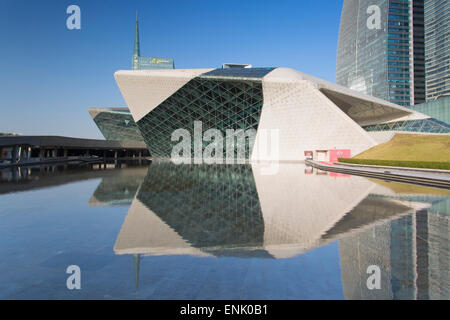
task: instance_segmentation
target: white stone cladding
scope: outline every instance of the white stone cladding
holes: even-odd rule
[[[362,128],[327,98],[310,82],[306,80],[281,81],[274,81],[263,78],[263,92],[264,102],[252,156],[252,160],[274,161],[279,160],[305,160],[304,151],[310,150],[351,149],[352,155],[357,154],[377,144]],[[270,132],[278,130],[279,134],[279,152],[264,152],[259,149],[262,145],[261,134],[263,130],[267,132],[267,136],[271,136]]]
[[[389,141],[393,138],[396,132],[392,131],[375,131],[371,132],[368,132],[368,134],[378,143],[376,144],[381,144]]]
[[[129,108],[133,116],[134,122],[138,121],[156,107],[196,76],[207,72],[214,69],[169,69],[165,70],[123,70],[115,72],[114,77]]]

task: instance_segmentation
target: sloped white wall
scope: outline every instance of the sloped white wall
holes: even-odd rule
[[[169,70],[125,70],[115,72],[114,77],[127,104],[132,114],[134,121],[137,122],[148,113],[160,104],[196,76],[214,69],[171,69]]]
[[[281,81],[266,76],[263,80],[263,92],[264,102],[252,156],[252,160],[305,160],[304,151],[309,150],[351,149],[352,155],[357,154],[377,144],[374,139],[315,87],[313,83],[307,80],[300,80],[296,79]],[[261,149],[265,142],[271,145],[270,141],[263,141],[263,129],[270,138],[272,130],[278,131],[279,152],[264,153]]]

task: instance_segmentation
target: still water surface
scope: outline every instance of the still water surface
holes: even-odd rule
[[[281,164],[276,175],[264,175],[260,165],[175,165],[168,163],[153,163],[148,166],[124,164],[119,169],[112,165],[92,165],[84,167],[53,166],[0,171],[0,299],[449,299],[450,281],[449,251],[450,219],[450,190],[439,189],[318,171],[301,164]],[[77,264],[81,270],[81,290],[68,290],[66,267]],[[369,265],[380,269],[379,289],[370,290],[367,285]]]

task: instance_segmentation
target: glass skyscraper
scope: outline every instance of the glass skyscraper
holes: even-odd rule
[[[450,47],[449,43],[450,23],[450,2],[446,0],[345,0],[343,6],[339,36],[337,59],[337,83],[363,93],[369,94],[404,106],[411,106],[434,100],[440,97],[450,94]]]
[[[424,14],[425,32],[425,47],[426,93],[427,101],[431,101],[445,95],[450,95],[450,5],[449,0],[425,0]]]
[[[134,43],[134,47],[132,61],[132,70],[155,69],[174,69],[174,62],[173,58],[155,57],[146,57],[140,56],[139,28],[137,14],[136,14],[135,37]]]
[[[418,103],[424,102],[424,87],[423,32],[420,21],[423,13],[420,1],[412,0],[345,0],[343,7],[339,36],[337,62],[337,83],[363,93],[369,94],[404,106],[408,106]]]

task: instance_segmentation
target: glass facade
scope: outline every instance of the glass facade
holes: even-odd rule
[[[389,101],[389,96],[387,78],[387,65],[388,61],[387,50],[387,19],[381,19],[381,29],[369,29],[367,26],[367,8],[371,5],[376,4],[382,12],[386,13],[389,5],[387,0],[380,0],[376,1],[368,0],[345,0],[343,6],[339,35],[337,59],[337,83],[350,88],[359,92],[375,96]]]
[[[204,77],[210,77],[215,78],[220,77],[243,78],[243,79],[258,78],[262,78],[274,69],[273,67],[268,67],[266,68],[230,68],[216,69],[206,73],[201,76]]]
[[[426,81],[426,91],[427,101],[433,100],[440,96],[450,93],[450,4],[449,0],[425,0],[424,16],[425,28],[425,59]]]
[[[141,141],[143,140],[138,128],[132,117],[132,116],[129,110],[108,110],[98,113],[93,119],[96,124],[106,140],[133,141]]]
[[[450,124],[450,97],[444,97],[437,100],[428,102],[423,104],[416,105],[411,108],[414,110],[423,113],[443,122]]]
[[[412,8],[413,12],[412,16],[413,20],[412,28],[413,34],[413,66],[414,76],[413,80],[414,96],[414,103],[415,105],[426,102],[425,85],[425,54],[424,31],[424,0],[412,0]]]
[[[428,119],[401,121],[387,123],[367,126],[362,127],[367,131],[403,131],[410,132],[433,133],[450,133],[450,126],[444,122],[431,118]]]
[[[413,89],[412,85],[413,79],[412,52],[410,32],[411,23],[410,19],[412,14],[411,0],[390,0],[387,18],[388,23],[387,30],[387,39],[388,43],[387,48],[387,79],[389,87],[388,100],[397,104],[405,106],[409,106],[413,104]]]
[[[135,57],[137,60],[137,70],[154,69],[174,69],[174,61],[172,58],[152,57],[144,57],[139,56]]]
[[[377,97],[400,105],[407,106],[414,104],[415,98],[422,103],[424,94],[423,65],[423,56],[421,57],[421,43],[423,46],[423,37],[420,37],[420,30],[416,30],[415,39],[413,35],[413,14],[418,20],[420,16],[420,6],[413,7],[413,0],[345,0],[343,7],[339,36],[337,62],[337,83],[357,91]],[[375,19],[377,12],[374,7],[379,8],[380,18],[379,28],[370,25],[371,18]],[[417,49],[417,54],[413,49],[413,43]],[[416,64],[418,72],[414,73]]]
[[[137,123],[152,156],[163,158],[170,157],[173,146],[178,142],[171,142],[171,134],[178,129],[185,129],[190,131],[192,139],[191,153],[194,158],[194,141],[193,137],[194,121],[202,121],[203,132],[211,128],[220,130],[223,135],[227,129],[257,130],[258,124],[263,103],[262,84],[261,79],[254,78],[263,76],[273,69],[247,68],[231,71],[240,73],[237,79],[235,74],[229,74],[229,69],[221,69],[210,72],[191,80],[180,89],[141,119]],[[245,158],[249,158],[253,146],[250,138],[245,136]],[[203,148],[211,142],[203,143]],[[235,143],[235,151],[239,145]]]

